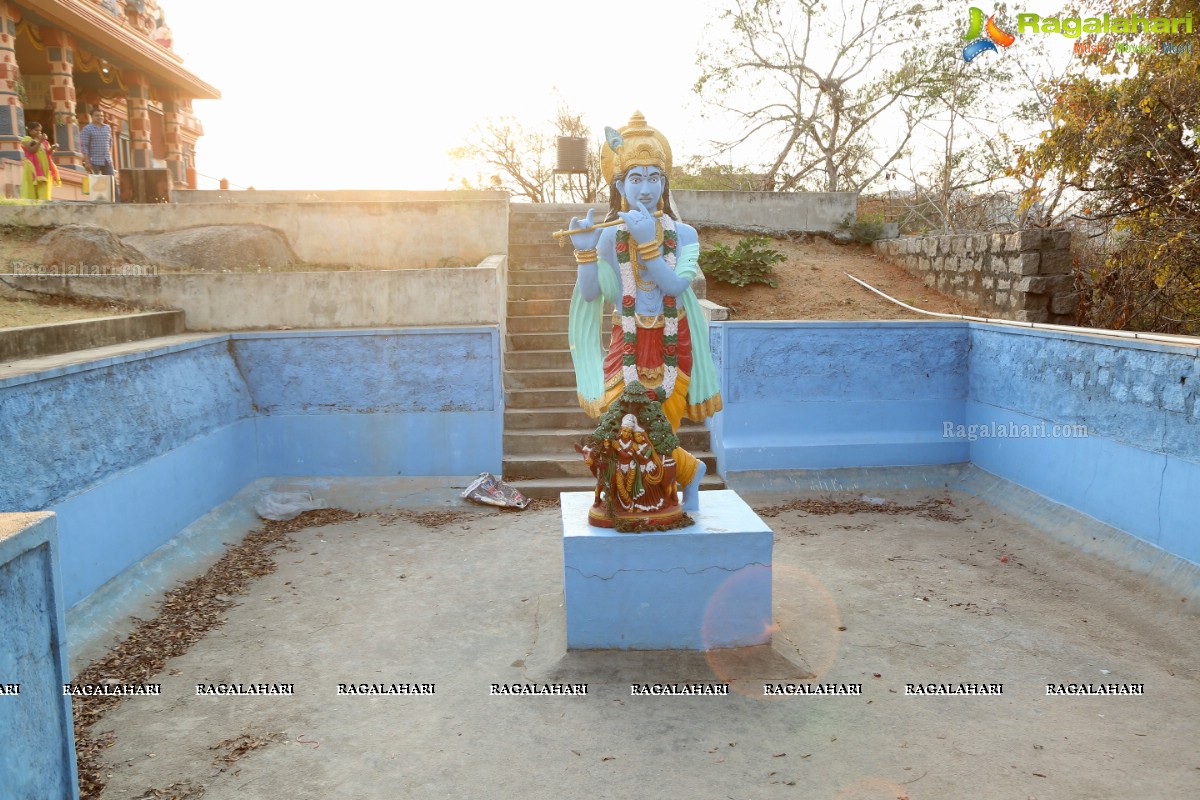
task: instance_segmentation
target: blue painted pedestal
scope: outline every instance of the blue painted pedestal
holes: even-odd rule
[[[569,649],[700,650],[758,645],[770,642],[772,625],[771,570],[774,533],[733,490],[706,491],[700,495],[700,511],[691,513],[695,525],[661,533],[621,533],[588,525],[587,513],[593,499],[592,492],[561,494],[563,532],[567,645]]]
[[[65,644],[65,628],[55,515],[47,512],[0,514],[0,731],[4,744],[0,748],[0,798],[47,798],[75,800],[79,795],[70,697],[63,694],[62,686],[70,681]]]

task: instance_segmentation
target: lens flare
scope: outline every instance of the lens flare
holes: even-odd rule
[[[810,572],[793,567],[775,564],[772,569],[740,570],[723,583],[713,595],[705,611],[703,637],[706,648],[714,641],[720,641],[720,634],[736,616],[739,600],[758,595],[770,574],[772,613],[770,622],[764,625],[763,633],[769,635],[777,650],[789,653],[789,658],[808,667],[818,681],[827,673],[835,661],[840,644],[840,613],[836,602],[826,587]],[[763,696],[763,682],[787,682],[788,675],[759,674],[762,662],[748,668],[744,655],[737,650],[707,649],[706,658],[715,676],[730,685],[733,691],[758,699],[785,699],[779,696]],[[777,658],[777,669],[787,666],[781,656]]]

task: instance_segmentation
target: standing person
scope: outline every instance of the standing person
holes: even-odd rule
[[[39,200],[51,200],[53,184],[61,185],[58,171],[52,157],[52,149],[42,128],[41,124],[35,121],[28,124],[26,136],[21,139],[23,157],[23,169],[21,195],[22,199]]]
[[[114,167],[112,161],[112,131],[105,122],[105,111],[96,108],[91,114],[91,122],[80,131],[80,148],[83,154],[84,165],[89,173],[114,176]]]

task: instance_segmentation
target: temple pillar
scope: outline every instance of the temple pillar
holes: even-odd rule
[[[151,140],[151,130],[148,106],[149,96],[149,82],[146,75],[130,70],[123,73],[128,91],[126,95],[131,144],[132,167],[140,169],[152,168],[153,164],[153,152]]]
[[[54,113],[54,135],[58,150],[55,154],[55,161],[59,166],[78,171],[84,171],[80,142],[79,128],[76,116],[76,95],[73,77],[75,54],[75,44],[73,38],[64,32],[46,29],[44,33],[51,83],[51,96]]]
[[[181,129],[180,104],[177,95],[173,92],[163,94],[162,104],[164,115],[164,135],[166,150],[166,162],[175,188],[187,188],[187,178],[184,161],[183,144]]]
[[[24,109],[17,92],[16,82],[20,78],[15,52],[16,24],[20,17],[20,10],[11,4],[0,0],[0,159],[11,159],[19,162],[21,158],[20,139],[24,131]]]

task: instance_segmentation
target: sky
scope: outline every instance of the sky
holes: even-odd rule
[[[594,131],[624,125],[636,108],[667,135],[677,153],[690,152],[705,140],[693,130],[700,111],[691,89],[699,73],[694,61],[706,20],[715,15],[705,1],[658,0],[621,15],[597,15],[595,4],[518,0],[505,3],[453,0],[418,3],[377,2],[301,3],[278,0],[248,0],[235,6],[188,0],[162,0],[183,66],[222,91],[222,100],[193,103],[206,131],[196,150],[202,188],[215,188],[215,179],[228,178],[234,186],[264,189],[446,189],[450,174],[460,172],[447,151],[468,142],[474,124],[510,114],[529,127],[552,131],[551,121],[560,102],[583,115]],[[630,31],[615,42],[606,33],[615,28]]]
[[[677,160],[712,153],[711,140],[735,136],[730,120],[707,113],[692,88],[699,75],[695,54],[713,44],[725,25],[717,19],[724,0],[668,0],[607,6],[546,0],[511,0],[507,3],[455,0],[413,3],[373,0],[322,4],[279,0],[251,0],[235,5],[189,0],[163,0],[162,5],[185,67],[222,91],[222,100],[193,103],[206,131],[196,150],[200,188],[213,188],[224,177],[236,188],[281,189],[455,189],[450,176],[470,172],[449,158],[448,151],[471,141],[472,127],[488,119],[512,115],[527,127],[552,133],[552,119],[560,103],[581,114],[597,135],[608,125],[620,128],[637,109],[669,138]],[[1033,1],[1021,10],[1053,9],[1058,5]],[[961,2],[964,29],[969,1]]]

